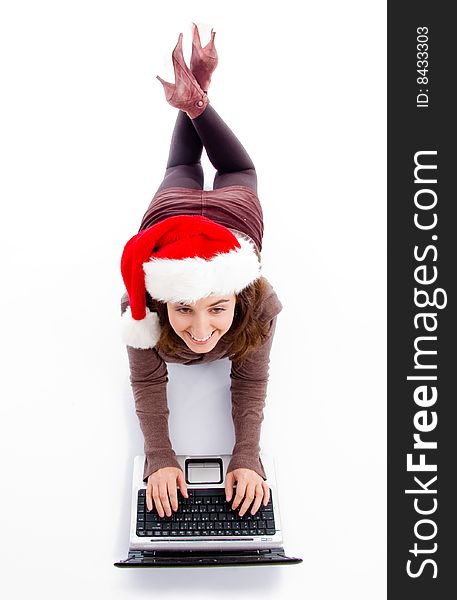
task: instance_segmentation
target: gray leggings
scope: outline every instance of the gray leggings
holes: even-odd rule
[[[179,111],[172,137],[167,165],[164,178],[156,193],[166,188],[173,187],[182,187],[194,189],[203,189],[204,177],[201,162],[202,151],[204,146],[209,159],[216,170],[213,185],[213,189],[236,185],[250,186],[257,193],[257,177],[254,164],[243,146],[212,106],[208,104],[204,112],[195,119],[191,120],[185,112]]]

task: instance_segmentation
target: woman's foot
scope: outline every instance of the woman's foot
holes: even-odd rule
[[[174,49],[172,55],[172,59],[175,76],[175,85],[167,82],[157,75],[157,78],[163,85],[167,102],[174,107],[186,112],[191,119],[194,119],[203,113],[209,101],[205,93],[200,86],[191,70],[187,66],[183,57],[182,44],[183,33],[180,33],[177,44]]]
[[[218,63],[218,55],[214,43],[215,32],[211,29],[211,38],[205,47],[202,48],[199,32],[197,25],[193,23],[194,28],[193,32],[192,51],[190,63],[190,68],[196,79],[203,91],[207,92],[211,81],[211,76],[215,69]]]

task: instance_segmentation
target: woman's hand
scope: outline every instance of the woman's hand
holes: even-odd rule
[[[242,468],[238,468],[226,474],[226,481],[225,488],[227,501],[231,500],[234,482],[237,481],[236,492],[232,508],[236,509],[245,497],[244,501],[239,512],[240,516],[243,516],[251,504],[253,499],[255,498],[254,504],[251,510],[251,514],[255,514],[263,501],[265,507],[268,503],[270,495],[270,490],[268,485],[261,476],[251,469]]]
[[[169,517],[172,514],[170,504],[175,512],[178,508],[177,487],[176,483],[177,481],[181,492],[184,497],[188,497],[184,473],[181,469],[174,467],[165,467],[156,471],[149,476],[146,494],[146,503],[148,511],[152,510],[154,504],[160,517],[164,517],[165,512]]]

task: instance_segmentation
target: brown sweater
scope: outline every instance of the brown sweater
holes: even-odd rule
[[[183,343],[183,348],[178,355],[169,356],[157,349],[139,349],[126,346],[130,367],[130,379],[134,397],[136,410],[144,437],[144,452],[146,457],[143,475],[143,480],[146,484],[148,476],[161,468],[172,466],[181,468],[177,460],[169,438],[168,419],[169,413],[166,390],[168,378],[167,362],[184,364],[188,365],[205,363],[228,357],[228,345],[222,337],[214,348],[208,353],[195,353]],[[269,357],[275,330],[277,315],[282,309],[282,305],[271,285],[267,282],[268,291],[260,307],[259,319],[270,323],[270,333],[266,341],[241,364],[232,361],[231,370],[231,384],[232,412],[235,434],[235,444],[227,472],[240,468],[252,469],[265,479],[268,479],[259,455],[260,449],[259,444],[269,371]],[[121,300],[121,314],[129,304],[128,297],[125,293]]]

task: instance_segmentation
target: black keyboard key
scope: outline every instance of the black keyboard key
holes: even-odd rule
[[[158,521],[159,517],[157,514],[153,513],[147,513],[145,517],[146,522],[149,522]],[[143,518],[144,520],[144,517]]]
[[[193,489],[194,494],[196,497],[199,496],[209,496],[207,495],[216,496],[225,496],[225,488],[211,488],[211,491],[209,495],[209,489],[207,488],[205,489]]]

